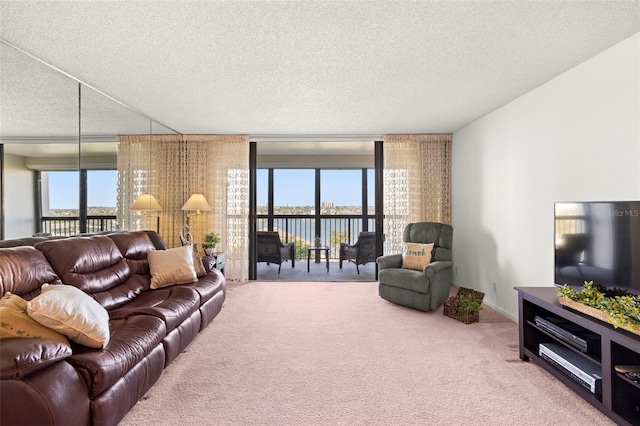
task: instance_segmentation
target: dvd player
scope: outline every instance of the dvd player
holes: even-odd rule
[[[601,343],[600,336],[587,330],[575,324],[557,317],[549,316],[543,317],[537,315],[534,319],[535,325],[555,337],[585,353],[590,353],[596,355],[600,352]]]
[[[580,385],[596,395],[601,395],[602,380],[601,373],[601,367],[594,362],[560,344],[554,343],[539,343],[539,355],[545,360],[556,367]]]

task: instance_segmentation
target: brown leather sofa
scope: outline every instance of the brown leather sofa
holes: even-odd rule
[[[110,340],[104,349],[93,349],[72,342],[70,346],[51,340],[23,338],[5,338],[0,341],[0,424],[5,425],[116,425],[159,378],[164,368],[171,363],[220,312],[226,295],[226,283],[223,274],[213,268],[195,283],[151,289],[147,250],[167,248],[162,239],[154,231],[137,231],[103,235],[50,239],[24,240],[22,245],[10,248],[0,248],[0,296],[10,292],[28,300],[38,295],[44,283],[72,285],[82,290],[103,306],[109,313]]]

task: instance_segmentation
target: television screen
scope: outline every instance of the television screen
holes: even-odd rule
[[[562,285],[567,284],[573,287],[581,287],[586,280],[610,288],[626,289],[634,293],[640,293],[640,200],[630,202],[564,202],[555,204],[555,284]]]

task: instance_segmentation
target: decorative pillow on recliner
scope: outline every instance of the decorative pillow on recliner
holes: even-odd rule
[[[431,261],[431,255],[434,244],[426,244],[406,242],[404,244],[402,256],[402,268],[422,271]]]
[[[7,292],[0,300],[0,318],[2,318],[0,325],[0,339],[14,337],[54,340],[69,345],[69,341],[65,336],[50,328],[43,326],[28,315],[27,310],[27,301],[17,295]]]
[[[44,284],[41,288],[41,294],[27,303],[27,311],[30,317],[45,326],[51,328],[63,334],[73,341],[82,345],[94,348],[104,348],[110,340],[109,315],[105,308],[90,296],[81,290],[71,285],[54,285]]]
[[[165,250],[149,250],[147,255],[149,262],[151,277],[151,288],[155,289],[178,284],[183,284],[197,282],[197,276],[194,266],[193,249],[191,245],[184,246]]]

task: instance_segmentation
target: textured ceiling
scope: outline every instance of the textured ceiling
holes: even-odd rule
[[[640,1],[548,1],[171,1],[110,2],[0,1],[0,38],[12,44],[181,133],[239,133],[265,137],[333,135],[380,135],[388,133],[452,132],[516,98],[613,45],[640,31]],[[21,130],[19,121],[7,118],[25,108],[6,83],[25,76],[22,71],[16,76],[3,55],[3,88],[2,111],[4,134],[33,136],[48,131],[45,114],[27,128]],[[95,135],[107,128],[124,134],[131,113],[102,105],[92,114],[96,122]],[[55,83],[41,77],[51,98],[34,101],[49,107],[64,98]],[[52,107],[50,121],[58,121]],[[24,82],[11,87],[25,89]]]

